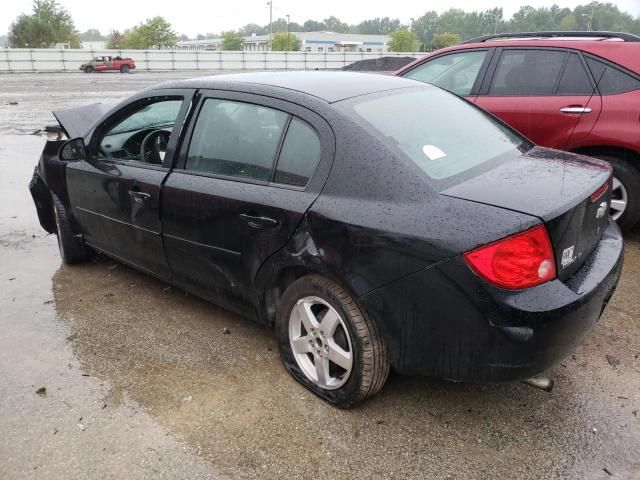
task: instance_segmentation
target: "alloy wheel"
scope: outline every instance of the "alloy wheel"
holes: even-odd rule
[[[298,366],[309,380],[323,389],[332,390],[340,388],[347,382],[353,366],[353,351],[351,341],[346,325],[340,315],[329,303],[318,297],[307,296],[297,301],[290,314],[289,321],[289,339],[292,352]]]
[[[612,194],[610,206],[610,214],[613,219],[617,221],[623,214],[626,209],[628,200],[627,190],[618,178],[614,177],[613,180]]]

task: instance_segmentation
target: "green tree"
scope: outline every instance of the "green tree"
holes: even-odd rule
[[[562,19],[571,14],[571,10],[567,8],[561,8],[557,5],[553,5],[549,8],[543,7],[537,9],[530,6],[521,7],[513,16],[507,24],[508,30],[516,32],[525,32],[548,31],[558,30]]]
[[[444,32],[435,35],[432,42],[432,48],[437,49],[444,48],[450,46],[460,43],[461,39],[460,35],[453,33],[448,32]]]
[[[412,27],[412,30],[422,44],[426,45],[430,45],[434,36],[438,31],[438,13],[435,11],[428,11],[422,16],[414,20]]]
[[[319,31],[323,31],[327,29],[326,25],[322,22],[318,22],[313,20],[308,20],[304,22],[303,27],[303,31],[308,32]]]
[[[375,18],[370,20],[366,20],[357,25],[354,29],[355,33],[362,34],[381,34],[385,35],[400,29],[401,27],[400,19],[390,19],[388,16],[383,18]]]
[[[287,30],[287,23],[286,19],[282,18],[277,18],[279,19],[274,20],[271,25],[273,33],[280,32],[286,32]],[[268,25],[266,26],[267,30],[267,35],[269,32],[269,27]]]
[[[243,36],[236,32],[231,31],[227,32],[224,32],[222,36],[223,39],[222,44],[222,50],[233,51],[239,51],[243,49],[244,40]]]
[[[178,38],[177,34],[172,29],[170,23],[166,21],[163,17],[154,17],[130,29],[125,30],[122,34],[116,31],[111,34],[107,45],[119,45],[119,48],[133,49],[162,48],[169,48],[175,46]]]
[[[390,33],[389,50],[393,52],[415,52],[420,50],[420,43],[416,35],[411,31],[405,28],[403,28],[394,32]]]
[[[110,32],[107,40],[106,49],[116,49],[125,48],[125,44],[124,35],[116,30]]]
[[[503,8],[493,8],[480,13],[479,16],[479,28],[478,35],[498,33],[504,30]]]
[[[167,20],[160,16],[155,16],[137,27],[137,33],[141,44],[141,48],[165,48],[175,46],[177,41],[177,35],[172,29],[171,25]]]
[[[99,30],[95,29],[89,29],[84,32],[79,34],[79,39],[82,41],[102,41],[107,39],[103,36]]]
[[[58,43],[67,43],[73,48],[79,48],[80,41],[72,19],[69,13],[54,0],[33,0],[33,15],[21,14],[10,26],[9,39],[11,47],[33,47],[38,48],[42,47],[49,48]]]
[[[574,31],[578,30],[578,24],[575,15],[571,14],[564,17],[560,22],[559,26],[559,30],[564,31]]]
[[[279,32],[274,34],[272,41],[271,50],[276,51],[299,51],[301,46],[301,41],[292,33],[286,34],[288,33]]]
[[[243,36],[250,36],[255,33],[257,35],[264,35],[269,33],[269,29],[267,25],[267,27],[262,27],[257,24],[253,23],[249,23],[241,28],[238,33]]]
[[[349,25],[341,21],[335,16],[331,16],[323,20],[326,30],[329,31],[339,33],[347,33],[350,29]]]
[[[573,12],[579,25],[579,30],[587,30],[590,25],[590,30],[598,30],[619,31],[628,32],[633,30],[635,20],[630,14],[620,11],[618,7],[611,3],[605,3],[594,1],[587,4],[577,6]]]

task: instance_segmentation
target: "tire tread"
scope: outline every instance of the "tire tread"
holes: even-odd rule
[[[390,361],[386,345],[376,325],[358,305],[351,295],[343,288],[329,278],[317,274],[313,274],[301,278],[289,286],[287,290],[295,288],[303,282],[311,285],[316,289],[327,292],[340,302],[342,309],[346,312],[360,342],[361,357],[361,376],[357,389],[349,397],[342,400],[337,405],[344,408],[350,407],[377,393],[382,389],[390,370]]]

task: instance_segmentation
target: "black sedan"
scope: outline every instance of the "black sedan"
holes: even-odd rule
[[[275,329],[284,365],[297,380],[327,401],[346,408],[381,390],[391,367],[403,374],[420,374],[462,381],[515,381],[536,375],[568,355],[597,321],[616,287],[622,264],[622,237],[608,213],[612,185],[611,168],[603,161],[537,147],[488,114],[439,88],[402,78],[351,73],[301,72],[228,75],[169,83],[143,91],[107,112],[101,104],[54,114],[70,140],[48,141],[30,186],[42,227],[56,235],[64,262],[81,262],[96,250]]]

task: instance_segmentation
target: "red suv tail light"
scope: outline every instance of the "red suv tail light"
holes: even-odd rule
[[[546,229],[543,224],[518,234],[475,249],[464,254],[465,260],[474,272],[492,284],[507,289],[519,289],[532,287],[550,281],[556,277],[555,261],[552,246]]]

